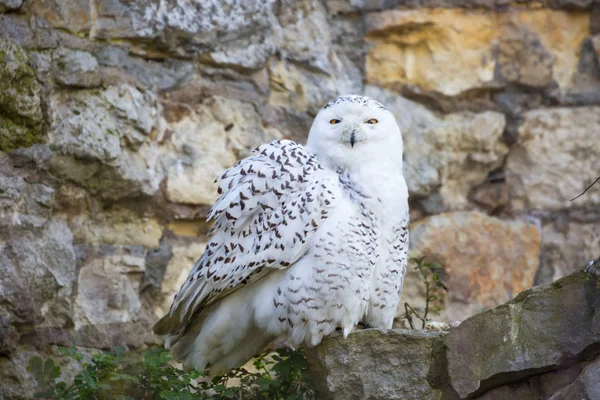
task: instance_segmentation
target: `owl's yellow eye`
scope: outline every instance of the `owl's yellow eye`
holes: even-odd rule
[[[330,124],[337,124],[341,122],[341,120],[337,119],[331,119],[330,122]]]
[[[368,120],[365,122],[368,124],[377,124],[378,122],[378,120],[373,118]]]

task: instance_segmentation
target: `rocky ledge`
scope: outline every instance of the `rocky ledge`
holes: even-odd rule
[[[488,400],[509,398],[513,400],[540,399],[600,399],[600,258],[585,269],[547,285],[525,290],[509,302],[490,310],[475,315],[448,331],[365,330],[354,333],[345,340],[340,336],[334,336],[308,352],[310,371],[318,393],[318,399],[484,399]]]

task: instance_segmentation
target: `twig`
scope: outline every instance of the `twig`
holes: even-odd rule
[[[596,178],[594,182],[590,185],[580,194],[574,198],[572,199],[569,200],[572,201],[573,201],[584,195],[587,191],[599,181],[600,181],[600,176],[597,178]]]
[[[422,320],[422,329],[424,329],[426,324],[428,312],[429,312],[430,294],[430,286],[429,281],[426,274],[420,268],[420,271],[424,279],[425,284],[426,288],[426,301],[424,314]]]
[[[405,310],[405,318],[408,322],[410,327],[414,330],[415,329],[412,320],[412,316],[411,316],[409,308],[413,309],[411,308],[409,304],[405,302],[404,304]]]

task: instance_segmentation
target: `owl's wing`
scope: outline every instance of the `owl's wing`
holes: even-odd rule
[[[287,140],[280,140],[261,146],[254,151],[254,155],[242,160],[217,178],[220,195],[207,218],[215,221],[211,230],[212,238],[175,298],[169,313],[155,325],[154,330],[157,334],[180,334],[194,315],[217,300],[240,288],[261,278],[271,270],[287,268],[307,252],[309,240],[325,219],[334,205],[336,196],[339,192],[339,180],[324,172],[317,159],[306,151],[303,146]]]

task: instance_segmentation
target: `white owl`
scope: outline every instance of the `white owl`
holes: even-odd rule
[[[156,334],[167,335],[166,344],[175,359],[183,363],[185,367],[202,371],[208,366],[212,376],[241,365],[276,339],[284,339],[291,347],[304,343],[314,346],[339,327],[346,337],[360,321],[374,328],[391,328],[402,288],[408,244],[408,193],[402,170],[402,136],[393,114],[378,102],[362,96],[343,96],[325,105],[318,113],[311,128],[306,146],[283,140],[263,145],[218,178],[220,195],[208,218],[215,221],[210,242],[173,301],[170,311],[154,327]]]

